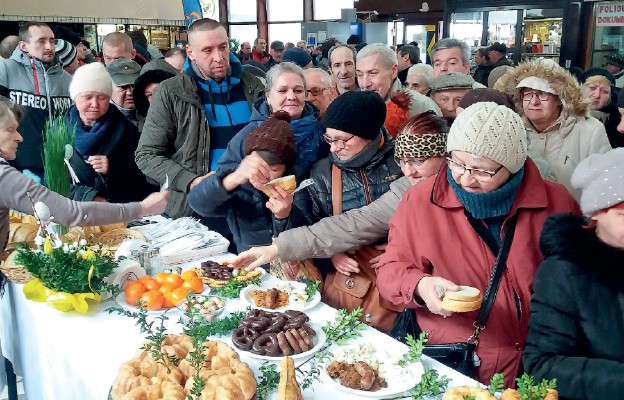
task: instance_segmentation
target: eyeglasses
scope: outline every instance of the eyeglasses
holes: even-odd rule
[[[475,168],[471,168],[459,163],[451,158],[450,157],[446,157],[449,167],[451,171],[461,176],[463,176],[467,171],[477,180],[481,182],[486,182],[491,181],[494,177],[503,167],[502,165],[493,171],[489,171],[481,169]]]
[[[423,165],[426,162],[427,158],[407,159],[396,157],[394,157],[395,162],[401,167],[408,166],[411,168],[419,167]]]
[[[330,89],[328,88],[312,88],[306,90],[307,94],[311,95],[315,97],[322,95],[324,91]]]
[[[353,135],[349,138],[345,140],[343,139],[332,139],[326,135],[323,135],[323,140],[331,146],[332,144],[336,146],[339,150],[343,150],[346,146],[346,143],[354,137],[356,136],[354,135]]]
[[[531,101],[535,95],[541,101],[547,101],[550,99],[551,95],[550,93],[539,91],[524,91],[522,95],[522,99],[525,101]]]

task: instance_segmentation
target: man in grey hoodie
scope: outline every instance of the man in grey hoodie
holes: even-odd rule
[[[69,86],[71,75],[64,71],[55,52],[54,34],[48,25],[44,23],[31,21],[21,26],[18,34],[20,41],[10,59],[0,60],[0,95],[8,98],[25,109],[25,115],[18,128],[24,139],[23,145],[19,148],[16,160],[13,165],[22,172],[29,172],[38,177],[43,177],[43,135],[46,119],[70,107]]]

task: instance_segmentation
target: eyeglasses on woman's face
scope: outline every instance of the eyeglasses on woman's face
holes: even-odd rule
[[[462,176],[467,172],[473,177],[477,180],[481,182],[487,182],[491,181],[494,177],[503,167],[502,165],[497,168],[493,171],[486,170],[477,168],[471,168],[454,160],[450,157],[446,157],[449,167],[452,172]]]
[[[335,145],[338,150],[343,150],[346,146],[348,141],[352,139],[356,136],[354,135],[353,135],[347,139],[333,139],[326,135],[323,135],[323,137],[324,141],[330,145]]]
[[[522,94],[522,99],[525,101],[531,101],[536,96],[541,101],[548,101],[551,97],[551,93],[541,91],[537,90],[525,90]]]
[[[414,168],[421,167],[427,160],[427,158],[410,158],[394,157],[395,162],[401,167],[409,166],[410,168]]]

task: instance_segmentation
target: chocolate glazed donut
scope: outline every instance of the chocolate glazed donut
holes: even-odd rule
[[[240,325],[248,327],[257,331],[264,331],[268,327],[271,322],[271,319],[264,317],[248,317],[241,320],[239,324]]]
[[[246,327],[239,327],[233,332],[232,339],[233,344],[238,348],[242,350],[247,351],[251,349],[253,345],[255,339],[251,333],[250,335],[250,329]]]
[[[280,356],[281,352],[278,342],[277,335],[273,333],[264,333],[257,337],[253,343],[252,347],[252,351],[257,354],[261,355],[265,355],[273,357]]]
[[[288,330],[293,329],[298,329],[302,327],[308,319],[308,317],[304,314],[305,315],[295,317],[293,318],[289,318],[284,326],[284,329]]]
[[[299,317],[304,317],[306,323],[309,319],[309,317],[304,313],[300,311],[294,310],[288,310],[284,312],[284,314],[287,318],[291,319]]]
[[[287,321],[286,317],[282,315],[277,315],[272,319],[270,324],[266,330],[264,330],[268,333],[277,333],[282,331]]]

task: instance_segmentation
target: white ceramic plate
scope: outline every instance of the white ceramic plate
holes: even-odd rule
[[[311,339],[315,346],[310,350],[302,353],[290,355],[293,360],[305,359],[313,355],[325,344],[326,340],[326,336],[322,329],[320,325],[313,324],[307,323],[317,334]],[[268,361],[274,361],[278,362],[282,360],[283,356],[274,357],[256,354],[248,351],[244,351],[233,346],[239,352],[253,358]]]
[[[128,303],[125,297],[125,292],[123,291],[117,295],[115,299],[116,301],[122,308],[135,312],[139,311],[139,307],[132,305]],[[159,310],[151,311],[147,310],[147,314],[154,315],[159,315],[163,314],[168,311],[179,313],[180,312],[175,306],[170,308],[162,308]],[[208,286],[204,284],[204,289],[202,292],[203,295],[209,295],[212,289]]]
[[[249,294],[251,291],[258,290],[266,291],[274,287],[280,289],[280,287],[286,284],[290,284],[294,287],[305,290],[306,285],[304,283],[291,281],[284,281],[280,282],[263,282],[259,285],[251,285],[241,290],[240,299],[247,305],[249,305],[253,308],[261,309],[267,311],[281,311],[292,310],[303,311],[311,309],[321,302],[321,295],[317,290],[314,296],[306,302],[299,302],[289,301],[288,305],[274,309],[270,309],[256,306],[254,301]]]
[[[321,368],[321,374],[324,376],[323,381],[341,391],[361,397],[382,398],[394,397],[404,392],[411,390],[415,385],[419,383],[421,378],[425,371],[421,362],[409,364],[404,368],[409,371],[409,375],[400,378],[396,377],[394,379],[386,377],[387,387],[374,392],[354,389],[349,388],[342,385],[336,380],[330,377],[326,370],[327,366],[336,358],[332,357]],[[381,349],[381,345],[377,346],[373,343],[370,344],[376,349],[375,355],[380,362],[389,362],[387,354],[391,353]],[[343,351],[356,348],[359,342],[352,345],[341,347],[334,352],[335,355]]]

